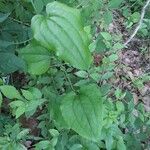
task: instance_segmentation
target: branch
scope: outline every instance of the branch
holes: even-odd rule
[[[7,17],[10,19],[15,22],[16,22],[25,26],[29,27],[31,26],[27,23],[25,23],[21,21],[11,17]]]
[[[145,14],[146,10],[150,3],[150,0],[147,0],[146,4],[145,5],[142,10],[140,20],[138,24],[133,33],[129,38],[124,44],[125,47],[130,43],[137,33],[141,26],[142,25]]]

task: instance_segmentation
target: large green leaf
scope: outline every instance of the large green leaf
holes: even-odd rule
[[[27,71],[32,74],[39,75],[45,73],[48,69],[50,65],[50,53],[44,48],[38,45],[32,44],[24,48],[19,51],[20,56],[24,59],[27,64]]]
[[[80,135],[86,138],[91,140],[96,141],[99,139],[100,139],[102,123],[103,119],[103,99],[99,89],[97,85],[93,84],[91,85],[81,87],[79,92],[77,95],[73,92],[68,93],[64,98],[62,103],[61,108],[62,114],[66,122],[69,126],[69,127],[75,131]]]
[[[51,50],[55,51],[58,57],[70,64],[79,69],[88,69],[92,60],[92,58],[88,47],[89,45],[89,41],[87,33],[84,31],[84,27],[82,23],[82,19],[81,19],[79,10],[71,8],[65,5],[58,2],[51,2],[53,3],[49,3],[46,7],[46,10],[47,16],[39,15],[34,16],[32,19],[31,25],[33,30],[34,36],[35,39],[42,45],[48,49]]]
[[[16,54],[10,53],[0,52],[0,73],[10,73],[20,69],[23,70],[25,69],[25,64],[23,60],[15,55]]]

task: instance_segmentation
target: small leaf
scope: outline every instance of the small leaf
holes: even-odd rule
[[[116,103],[117,111],[122,112],[123,112],[125,108],[124,109],[124,105],[121,101],[117,101]]]
[[[85,71],[79,71],[74,74],[77,76],[83,78],[87,78],[88,77],[88,73]]]
[[[69,149],[72,150],[82,150],[83,148],[84,147],[80,144],[75,144]]]
[[[16,99],[14,98],[18,99],[22,99],[21,95],[20,94],[16,88],[10,85],[2,85],[4,86],[0,86],[1,93],[2,92],[7,98],[12,99]]]
[[[49,131],[52,136],[54,137],[58,137],[59,136],[59,132],[58,131],[54,129],[50,129]]]
[[[117,142],[117,150],[126,150],[126,147],[122,137],[121,136]]]
[[[23,105],[19,107],[18,107],[15,112],[16,119],[20,117],[21,115],[25,113],[25,106]]]
[[[21,90],[24,97],[28,100],[33,100],[33,96],[31,92],[27,90],[22,90],[24,89]]]
[[[124,45],[123,44],[118,42],[119,43],[115,43],[113,47],[114,50],[120,50],[124,48]]]
[[[113,15],[111,11],[107,10],[106,13],[105,11],[103,17],[106,25],[109,25],[113,20]]]
[[[20,132],[17,136],[17,139],[20,140],[26,136],[28,133],[29,135],[29,129],[24,129],[24,130]]]
[[[106,72],[101,78],[101,80],[107,80],[113,76],[114,72]]]
[[[139,21],[141,14],[138,12],[134,12],[131,16],[131,20],[133,23],[137,23]]]
[[[38,99],[42,98],[42,94],[40,90],[36,88],[33,87],[29,89],[30,91],[36,99]]]
[[[96,40],[96,52],[100,53],[101,52],[102,53],[106,51],[107,49],[107,47],[103,40],[104,40],[103,36],[100,34],[99,34]]]
[[[110,61],[110,62],[114,62],[115,61],[119,59],[117,58],[119,58],[117,54],[113,54],[108,57]]]
[[[14,145],[13,150],[15,149],[16,150],[27,150],[27,149],[24,145],[20,143],[16,143],[16,146],[14,143],[13,147]]]
[[[5,13],[0,13],[0,23],[1,23],[7,19],[10,14],[10,13],[3,14]]]
[[[107,32],[102,32],[100,33],[104,39],[109,41],[112,40],[112,36]]]
[[[38,14],[39,12],[40,14],[43,9],[44,5],[42,0],[33,0],[35,1],[31,4],[33,4],[37,14]]]
[[[24,103],[24,102],[20,100],[16,100],[10,103],[9,104],[11,108],[14,108],[19,107],[25,104]]]
[[[113,137],[111,135],[107,135],[105,142],[106,142],[106,149],[108,150],[112,150],[113,144]]]
[[[119,7],[124,0],[110,0],[109,4],[109,8],[114,9],[120,8]]]
[[[46,140],[45,141],[41,141],[35,145],[37,150],[41,150],[46,149],[50,146],[48,145],[51,145],[50,141]]]
[[[90,74],[90,77],[97,82],[99,82],[101,78],[101,74],[99,73],[94,73]]]
[[[75,131],[80,135],[84,137],[93,141],[98,141],[96,140],[100,139],[103,117],[103,99],[101,94],[97,85],[93,84],[91,85],[85,86],[85,85],[80,88],[78,95],[77,95],[73,92],[67,93],[62,102],[61,108],[62,114],[66,122],[69,126],[69,127]]]
[[[37,99],[33,100],[29,101],[29,102],[26,106],[26,111],[25,109],[26,112],[25,113],[27,117],[29,117],[33,115],[36,111],[37,108],[43,104],[46,100],[44,99]]]

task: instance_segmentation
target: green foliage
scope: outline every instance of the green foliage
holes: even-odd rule
[[[6,150],[27,150],[27,148],[22,144],[17,141],[19,141],[25,139],[29,133],[29,130],[27,129],[25,129],[21,131],[19,125],[20,124],[16,124],[13,126],[9,125],[8,127],[7,125],[6,135],[2,137],[0,137],[0,148]]]
[[[15,71],[19,69],[21,70],[25,70],[25,65],[24,61],[20,58],[19,58],[15,55],[13,53],[9,53],[3,52],[0,51],[0,59],[1,57],[0,62],[0,73],[7,73],[7,74]]]
[[[122,0],[56,0],[13,0],[1,0],[0,3],[0,98],[0,149],[5,150],[25,150],[29,149],[42,150],[122,150],[135,149],[140,150],[145,149],[149,149],[149,139],[150,129],[149,112],[146,111],[144,105],[140,100],[136,105],[135,91],[141,92],[150,79],[149,73],[131,79],[119,73],[128,70],[128,67],[122,64],[120,60],[120,52],[124,47],[122,39],[127,39],[122,33],[127,30],[129,33],[138,22],[140,18],[140,12],[141,8],[144,4],[144,0],[130,0],[126,1]],[[146,15],[137,37],[149,38],[150,21],[148,12]],[[119,87],[124,87],[124,80],[129,80],[131,89]],[[4,82],[7,77],[8,81]],[[143,100],[141,96],[138,97]]]
[[[39,75],[44,73],[49,69],[50,63],[50,55],[48,51],[44,48],[38,45],[34,44],[31,44],[27,46],[19,51],[19,53],[23,60],[25,60],[25,61],[27,65],[27,69],[28,73],[35,75]]]
[[[77,95],[73,92],[67,94],[63,99],[61,107],[62,114],[65,120],[71,129],[75,130],[78,134],[82,136],[91,140],[96,141],[100,138],[102,125],[103,115],[104,108],[103,107],[103,99],[101,94],[96,85],[87,85],[89,86],[84,86],[81,88],[80,89]]]
[[[91,61],[91,57],[88,46],[89,46],[89,40],[87,34],[84,30],[81,19],[80,14],[80,12],[76,9],[71,8],[57,2],[52,2],[54,3],[50,3],[46,6],[46,10],[47,16],[37,15],[32,18],[32,22],[31,25],[34,33],[34,38],[38,41],[45,47],[50,50],[56,51],[56,55],[62,59],[63,60],[69,63],[75,67],[81,69],[88,69],[90,65]],[[67,31],[70,30],[70,32]]]
[[[17,99],[15,98],[19,99],[23,99],[22,98],[20,94],[15,87],[8,85],[2,85],[4,86],[0,86],[0,90],[4,95],[5,96],[10,99]]]

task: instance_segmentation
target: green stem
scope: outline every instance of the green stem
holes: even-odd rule
[[[71,81],[68,75],[68,74],[63,66],[61,64],[61,69],[64,73],[65,76],[69,83],[70,87],[72,90],[73,91],[76,93],[76,90],[75,90]]]

